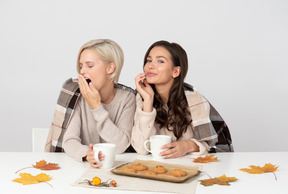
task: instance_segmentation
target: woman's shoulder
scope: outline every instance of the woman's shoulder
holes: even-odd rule
[[[122,102],[128,102],[126,103],[133,101],[131,102],[135,103],[135,90],[134,90],[131,88],[122,84],[115,84],[115,88],[117,88],[117,98],[121,99]]]
[[[118,83],[114,83],[114,87],[121,91],[123,91],[123,93],[125,93],[130,94],[130,93],[134,95],[135,97],[136,91],[130,87],[123,84]]]

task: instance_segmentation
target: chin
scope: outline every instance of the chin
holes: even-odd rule
[[[146,76],[146,81],[150,84],[155,84],[155,80],[154,82],[153,78],[147,78]]]

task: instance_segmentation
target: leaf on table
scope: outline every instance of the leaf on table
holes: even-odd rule
[[[57,163],[48,163],[44,160],[40,160],[42,161],[36,162],[36,165],[31,165],[35,168],[37,168],[43,170],[56,170],[60,168]]]
[[[199,157],[193,160],[193,162],[198,163],[207,163],[211,162],[218,161],[217,157],[214,157],[214,155],[207,155],[204,157]]]
[[[263,167],[252,165],[248,166],[251,168],[245,168],[239,169],[239,170],[253,174],[272,173],[271,172],[274,174],[276,181],[277,179],[277,178],[274,172],[277,171],[277,170],[279,166],[274,165],[270,163],[266,163]]]
[[[48,163],[44,160],[40,160],[42,161],[36,162],[36,165],[31,165],[33,166],[23,168],[15,172],[16,173],[17,173],[22,170],[29,168],[33,168],[33,167],[38,169],[45,170],[55,170],[60,169],[60,168],[57,163]]]
[[[33,184],[37,184],[37,183],[50,181],[53,178],[48,175],[44,173],[39,174],[35,176],[34,176],[29,173],[21,173],[18,175],[22,178],[17,178],[12,181],[16,182],[21,183],[24,185]]]
[[[262,167],[253,165],[248,166],[251,168],[249,169],[250,168],[245,168],[239,169],[242,171],[254,174],[260,174],[270,172],[275,172],[278,168],[279,166],[276,167],[276,165],[273,165],[270,163],[266,164]]]
[[[225,185],[229,186],[230,184],[230,182],[234,182],[238,180],[237,178],[233,177],[226,177],[225,173],[224,175],[221,175],[223,176],[208,179],[198,180],[201,182],[199,183],[205,186],[210,186],[216,184],[221,185]]]

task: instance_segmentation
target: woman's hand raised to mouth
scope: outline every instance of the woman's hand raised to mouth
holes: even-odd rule
[[[94,87],[90,79],[89,78],[90,82],[88,85],[88,80],[85,79],[82,75],[78,75],[79,85],[80,90],[83,97],[92,109],[94,109],[100,106],[101,104],[101,97],[98,90]]]

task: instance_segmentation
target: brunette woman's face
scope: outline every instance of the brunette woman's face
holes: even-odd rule
[[[160,86],[161,85],[166,86],[166,85],[171,87],[175,78],[179,75],[180,69],[180,67],[174,67],[172,60],[171,54],[170,53],[166,48],[159,46],[155,46],[157,47],[152,48],[146,60],[148,60],[147,61],[144,67],[144,72],[146,75],[146,79],[148,83],[153,84],[156,86]]]
[[[81,53],[79,61],[80,73],[84,78],[89,79],[90,79],[93,85],[97,90],[101,90],[103,87],[107,82],[109,80],[110,76],[107,72],[107,66],[96,51],[92,49],[86,49]]]

